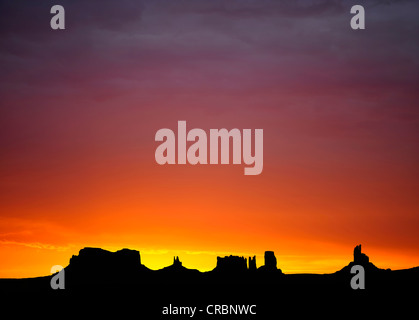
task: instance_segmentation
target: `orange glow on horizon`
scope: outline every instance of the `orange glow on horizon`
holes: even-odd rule
[[[3,261],[0,270],[0,278],[28,278],[49,275],[51,267],[56,264],[67,266],[72,255],[77,255],[81,247],[72,246],[67,248],[60,248],[44,247],[40,244],[16,243],[1,243],[0,250],[0,255],[9,257],[9,261]],[[216,257],[230,255],[230,254],[247,257],[256,255],[257,267],[263,265],[264,257],[263,253],[235,252],[193,252],[185,250],[142,250],[135,246],[130,249],[140,250],[142,264],[153,270],[157,270],[172,264],[174,256],[178,256],[185,267],[192,269],[197,269],[203,272],[212,270],[216,265]],[[278,268],[287,274],[300,273],[332,273],[339,270],[352,261],[351,248],[347,250],[346,254],[342,254],[342,249],[335,248],[336,251],[328,251],[324,254],[313,254],[311,250],[307,255],[284,255],[276,251],[275,253],[278,261]],[[378,267],[392,270],[405,269],[417,266],[417,260],[408,255],[402,255],[397,252],[391,252],[366,248],[362,249],[370,256],[370,260]],[[103,246],[106,250],[113,251],[122,249],[122,247]]]

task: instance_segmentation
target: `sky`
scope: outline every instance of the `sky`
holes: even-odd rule
[[[210,270],[216,266],[216,256],[232,255],[257,256],[257,266],[263,265],[263,251],[274,250],[280,268],[287,273],[316,272],[334,272],[351,262],[354,246],[361,243],[364,251],[378,267],[398,269],[419,266],[418,210],[419,164],[419,26],[417,1],[362,1],[366,12],[366,30],[352,30],[350,9],[357,1],[206,0],[156,1],[58,1],[65,9],[66,30],[52,30],[50,9],[57,1],[1,1],[0,10],[0,277],[31,277],[50,274],[52,265],[65,265],[83,247],[99,247],[114,251],[123,248],[139,249],[143,264],[155,269],[170,265],[177,254],[185,267]],[[177,129],[178,120],[186,120],[188,129],[264,129],[264,161],[262,174],[250,177],[243,174],[244,165],[158,165],[155,160],[155,133],[162,128]]]

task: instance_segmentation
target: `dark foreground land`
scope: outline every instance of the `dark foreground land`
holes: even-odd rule
[[[357,246],[354,251],[354,260],[337,272],[330,274],[284,274],[276,267],[276,259],[273,252],[265,252],[265,265],[257,269],[255,258],[249,258],[249,264],[244,257],[231,256],[217,259],[217,268],[208,272],[201,272],[183,267],[178,258],[174,259],[173,265],[156,271],[152,270],[141,264],[139,251],[124,249],[115,253],[95,248],[86,248],[81,250],[78,256],[73,256],[64,271],[64,289],[51,289],[52,276],[27,279],[0,279],[0,295],[23,301],[44,301],[45,304],[34,303],[33,308],[43,310],[42,307],[68,315],[99,318],[103,316],[120,318],[157,319],[268,319],[316,317],[321,316],[339,318],[374,318],[392,313],[398,318],[414,309],[418,299],[419,267],[395,271],[380,269],[370,262],[368,257],[361,252],[361,247]],[[351,289],[351,280],[355,275],[350,272],[353,265],[363,266],[365,273],[365,289]],[[244,314],[235,314],[236,305],[245,307],[255,305],[252,309]],[[195,309],[194,316],[190,313],[186,307]],[[16,310],[17,314],[28,310]]]

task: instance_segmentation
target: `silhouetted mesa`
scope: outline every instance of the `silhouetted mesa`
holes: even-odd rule
[[[221,257],[217,257],[217,265],[215,269],[213,270],[218,271],[231,273],[234,272],[243,272],[247,270],[247,259],[243,257],[235,256],[231,255],[229,256]]]
[[[354,251],[354,263],[360,265],[367,265],[369,262],[369,257],[365,254],[361,252],[361,245],[357,245],[359,246],[355,246]]]
[[[360,265],[364,267],[366,273],[372,274],[376,274],[378,272],[382,272],[386,270],[382,269],[381,269],[377,267],[372,263],[369,261],[369,257],[364,253],[361,252],[361,245],[357,245],[354,249],[353,254],[353,261],[351,262],[346,266],[340,270],[335,273],[339,274],[343,274],[347,276],[353,276],[350,272],[351,268],[355,265]]]
[[[265,257],[265,267],[268,269],[276,270],[277,268],[277,260],[273,251],[266,251],[265,254],[264,259]]]
[[[257,270],[256,263],[256,256],[253,256],[253,258],[251,257],[249,257],[249,270],[251,271],[255,271]]]
[[[390,271],[376,268],[361,251],[361,246],[356,246],[354,252],[354,260],[338,272],[327,274],[284,274],[277,267],[277,260],[273,251],[265,251],[265,265],[256,269],[256,256],[247,258],[235,256],[218,257],[215,269],[205,272],[185,268],[179,258],[175,256],[171,265],[159,270],[151,270],[141,264],[139,251],[125,249],[115,252],[111,252],[97,248],[83,248],[78,255],[71,258],[70,263],[65,269],[65,290],[52,290],[50,283],[52,276],[26,279],[0,279],[0,293],[4,296],[16,293],[19,300],[27,292],[31,292],[33,297],[45,297],[45,301],[53,301],[53,304],[62,303],[62,310],[70,312],[85,302],[75,315],[86,314],[86,306],[90,306],[95,315],[99,312],[109,314],[109,309],[118,298],[124,302],[115,309],[119,317],[131,317],[135,314],[144,319],[163,319],[161,315],[163,306],[196,306],[200,309],[212,304],[239,305],[251,304],[257,305],[257,319],[269,319],[276,318],[281,314],[301,314],[301,310],[308,310],[307,317],[313,317],[313,310],[321,310],[323,316],[325,311],[330,310],[335,317],[336,308],[349,312],[353,311],[352,318],[356,319],[365,315],[365,307],[376,301],[376,305],[371,305],[372,318],[376,319],[377,309],[386,311],[393,298],[405,295],[411,299],[416,291],[419,283],[419,267],[403,270]],[[352,265],[365,263],[365,290],[353,290],[350,285],[354,274],[350,272]],[[207,317],[199,312],[199,319],[213,319],[212,315]],[[190,317],[178,317],[184,319]]]
[[[174,256],[173,266],[176,267],[182,267],[182,261],[181,263],[178,256],[176,256],[175,258]]]
[[[277,267],[277,260],[273,251],[265,251],[264,260],[265,258],[265,264],[258,269],[262,270],[269,271],[274,271],[278,270]],[[279,270],[280,272],[280,269]]]
[[[103,249],[86,247],[87,248],[81,249],[78,256],[73,255],[70,261],[70,267],[75,268],[81,267],[85,270],[106,269],[110,271],[129,270],[133,270],[137,268],[141,265],[141,260],[139,251],[127,249],[123,249],[115,252],[114,253]]]
[[[336,292],[353,294],[350,282],[354,275],[350,269],[355,265],[362,265],[365,270],[365,291],[386,294],[405,292],[411,292],[416,289],[419,282],[419,267],[395,271],[380,269],[370,262],[368,256],[361,252],[361,245],[355,247],[353,261],[339,271],[328,274],[283,274],[281,270],[277,268],[277,260],[273,251],[265,251],[265,265],[256,269],[256,256],[246,258],[238,256],[217,257],[217,265],[214,270],[206,272],[185,268],[179,258],[175,255],[172,265],[159,270],[151,270],[141,264],[141,260],[139,251],[125,249],[115,252],[111,252],[97,248],[85,248],[79,251],[79,255],[71,257],[69,265],[65,269],[65,291],[72,290],[83,292],[87,289],[108,292],[116,290],[120,292],[134,292],[151,298],[165,294],[177,296],[183,294],[202,297],[202,296],[213,297],[214,292],[217,296],[225,292],[229,296],[236,297],[242,295],[247,298],[249,292],[272,292],[271,287],[275,286],[286,297],[293,294],[299,295],[303,292],[316,295],[320,292],[324,294],[332,293],[329,297],[334,297]],[[24,291],[41,292],[59,292],[51,289],[50,282],[52,276],[30,279],[0,279],[0,292],[19,292]],[[258,286],[254,291],[241,290],[239,285],[251,286],[255,284],[265,286],[266,290],[260,291]],[[277,300],[277,296],[268,295],[264,297]],[[150,290],[154,290],[154,295],[150,294]],[[187,285],[199,285],[191,287]],[[260,296],[254,295],[254,299]]]
[[[86,285],[87,283],[98,284],[103,284],[109,282],[116,283],[125,282],[131,277],[135,277],[139,276],[139,272],[148,269],[142,265],[139,251],[127,249],[123,249],[116,252],[112,252],[98,248],[90,248],[88,247],[80,250],[79,255],[75,256],[73,255],[68,266],[66,268],[66,277],[68,285]]]

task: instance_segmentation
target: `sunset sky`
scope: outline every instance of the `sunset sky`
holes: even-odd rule
[[[70,257],[86,246],[115,250],[126,248],[140,250],[143,264],[154,269],[169,265],[177,254],[185,267],[209,270],[215,267],[217,255],[257,255],[257,266],[263,265],[264,250],[274,250],[280,268],[287,273],[336,271],[352,261],[353,246],[361,243],[364,251],[378,267],[397,269],[419,266],[419,32],[419,1],[371,1],[199,0],[20,1],[0,0],[0,277],[30,277],[50,274],[52,265],[67,265]],[[243,174],[244,165],[158,165],[155,160],[155,132],[163,127],[177,131],[177,120],[185,120],[189,128],[264,129],[264,165],[262,174],[250,177]],[[366,11],[366,30],[350,29],[350,6],[362,3]],[[66,30],[52,30],[50,9],[53,4],[62,4],[66,11]]]

